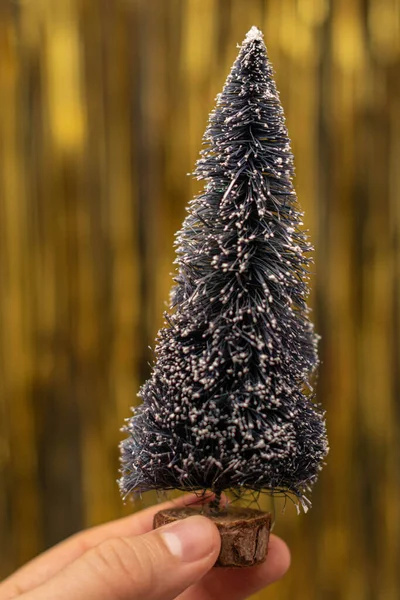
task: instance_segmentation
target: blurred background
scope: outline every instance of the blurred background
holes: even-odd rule
[[[6,575],[39,552],[81,528],[116,518],[157,500],[151,493],[140,504],[123,506],[117,490],[119,429],[148,373],[151,350],[171,284],[173,236],[183,220],[185,206],[200,187],[187,176],[197,158],[206,121],[247,30],[254,24],[263,30],[287,118],[297,166],[296,189],[317,252],[311,301],[318,333],[322,334],[318,398],[327,411],[331,454],[313,494],[313,509],[300,517],[290,505],[283,516],[278,509],[275,531],[287,540],[293,552],[293,567],[283,581],[255,598],[310,600],[395,600],[400,594],[400,73],[400,0],[69,0],[0,0],[0,576]]]

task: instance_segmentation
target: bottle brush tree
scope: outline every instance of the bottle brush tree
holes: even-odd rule
[[[218,510],[220,494],[225,490],[286,493],[306,509],[309,503],[307,492],[316,480],[328,449],[323,411],[313,403],[311,380],[318,363],[317,342],[307,305],[311,245],[304,230],[293,184],[294,165],[284,115],[261,31],[254,27],[248,32],[210,118],[203,140],[204,145],[194,175],[205,182],[203,191],[189,203],[188,214],[176,238],[177,268],[170,309],[157,339],[156,360],[150,378],[139,391],[142,402],[124,428],[129,435],[122,443],[120,490],[123,495],[150,490],[210,490],[215,493],[214,510]]]

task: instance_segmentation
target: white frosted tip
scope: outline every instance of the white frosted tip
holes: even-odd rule
[[[263,33],[256,26],[252,26],[251,28],[246,35],[245,39],[243,43],[247,44],[253,41],[263,41]]]

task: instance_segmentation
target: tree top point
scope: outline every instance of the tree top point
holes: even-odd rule
[[[247,44],[253,41],[259,41],[263,42],[263,38],[264,36],[261,30],[256,27],[257,26],[252,26],[249,31],[248,31],[244,40],[243,44]]]

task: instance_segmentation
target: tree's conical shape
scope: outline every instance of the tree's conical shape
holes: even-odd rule
[[[123,494],[154,489],[212,489],[217,493],[228,488],[290,492],[304,502],[304,492],[315,480],[328,449],[323,414],[311,401],[310,377],[317,364],[317,343],[306,305],[310,245],[304,232],[292,180],[294,170],[289,138],[281,105],[261,32],[253,26],[246,37],[209,121],[195,175],[206,182],[203,193],[191,201],[185,221],[176,241],[178,271],[171,297],[171,310],[158,336],[157,359],[151,376],[139,393],[143,401],[125,427],[129,437],[122,442],[122,475],[119,488]]]

